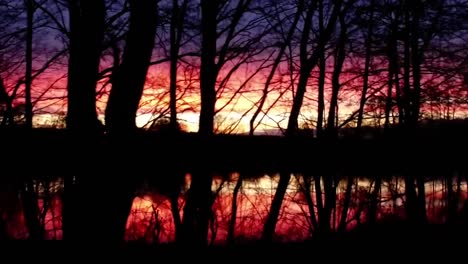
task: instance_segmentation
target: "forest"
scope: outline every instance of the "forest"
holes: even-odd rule
[[[51,0],[0,0],[0,188],[0,241],[68,241],[76,244],[83,240],[112,245],[169,245],[198,247],[289,244],[301,242],[300,248],[332,240],[350,244],[368,239],[382,240],[378,232],[420,238],[419,242],[451,240],[451,234],[468,234],[468,173],[466,163],[468,118],[468,0]]]

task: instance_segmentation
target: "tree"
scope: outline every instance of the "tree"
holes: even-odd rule
[[[317,44],[311,55],[309,55],[308,46],[313,15],[315,10],[315,2],[309,6],[306,14],[300,42],[300,67],[299,80],[297,86],[296,92],[294,96],[286,132],[287,137],[293,135],[298,128],[298,119],[304,98],[309,78],[312,71],[317,64],[322,53],[324,52],[326,44],[330,38],[335,28],[338,15],[341,9],[342,1],[336,1],[333,6],[328,23],[322,34],[319,35],[317,41],[316,39]]]
[[[255,123],[256,119],[262,110],[267,98],[272,80],[275,75],[276,71],[280,64],[287,48],[289,46],[296,30],[297,25],[300,19],[300,15],[302,14],[304,7],[304,1],[300,0],[298,4],[297,3],[297,8],[294,16],[293,21],[289,29],[285,38],[280,44],[279,50],[274,61],[269,74],[265,82],[264,87],[260,101],[258,104],[257,109],[252,116],[250,122],[250,127],[249,134],[252,136],[256,128]]]
[[[327,43],[335,27],[335,23],[341,8],[342,1],[337,1],[333,6],[327,26],[323,33],[318,36],[317,44],[310,57],[308,51],[310,32],[311,31],[313,15],[316,8],[316,1],[307,5],[305,19],[303,22],[303,28],[300,41],[300,60],[299,79],[296,92],[293,99],[293,103],[288,121],[286,136],[294,136],[298,128],[298,118],[306,90],[307,85],[311,72],[318,62],[322,52],[324,52],[326,41]],[[271,242],[272,240],[280,210],[291,176],[290,172],[280,172],[280,179],[271,206],[269,214],[265,223],[261,239],[265,242]]]
[[[69,0],[70,31],[68,83],[68,95],[67,128],[75,131],[92,132],[98,129],[98,123],[96,111],[96,85],[104,32],[105,10],[104,0],[92,1]]]
[[[184,0],[180,7],[179,6],[178,0],[173,0],[172,9],[170,29],[170,96],[170,122],[171,130],[176,131],[178,130],[177,111],[177,73],[179,57],[179,52],[181,44],[187,5],[188,5],[188,0]]]
[[[344,16],[345,16],[342,11],[339,16],[340,24],[340,30],[339,37],[336,49],[334,56],[335,61],[334,66],[332,77],[332,93],[330,101],[329,111],[327,123],[327,136],[333,137],[333,138],[337,136],[336,125],[336,119],[338,115],[337,107],[338,109],[338,99],[339,91],[341,87],[340,80],[340,76],[342,72],[343,65],[346,57],[346,53],[345,46],[347,38],[347,27]]]
[[[200,112],[198,133],[203,140],[209,140],[214,133],[214,127],[215,115],[237,96],[240,90],[245,86],[245,82],[236,90],[225,105],[216,110],[216,104],[231,77],[240,67],[265,49],[260,42],[266,34],[267,30],[260,28],[260,20],[243,19],[248,17],[247,13],[251,12],[252,0],[240,0],[236,2],[222,1],[201,1],[201,38],[200,93]],[[211,210],[210,204],[207,202],[211,196],[211,172],[203,169],[192,174],[192,181],[186,205],[184,209],[184,218],[183,222],[185,237],[190,240],[195,240],[198,245],[206,245],[207,241],[208,221]],[[222,79],[217,81],[227,65],[232,66],[226,69],[226,73]],[[248,80],[259,71],[256,71],[245,80]],[[254,31],[258,28],[259,32]]]
[[[26,107],[25,116],[25,124],[27,128],[32,128],[33,124],[32,120],[33,116],[33,109],[31,96],[32,74],[32,55],[33,33],[33,20],[35,8],[35,0],[25,0],[25,2],[27,13],[26,43],[26,63],[25,86],[25,103]]]
[[[198,132],[201,136],[206,137],[213,135],[215,107],[216,99],[216,92],[215,88],[218,69],[215,61],[217,49],[216,50],[217,30],[217,16],[220,3],[216,1],[201,0],[201,23],[202,39],[201,50],[200,83],[201,107]],[[184,211],[183,227],[184,233],[184,242],[193,242],[199,245],[207,245],[208,225],[209,217],[211,209],[211,184],[212,178],[205,172],[195,172],[192,176],[192,180]]]
[[[135,119],[144,87],[153,49],[157,23],[157,5],[158,1],[144,0],[146,1],[130,1],[130,24],[126,39],[126,44],[121,65],[116,69],[113,75],[112,88],[108,99],[105,118],[106,122],[106,127],[109,132],[121,133],[132,132],[136,129]]]
[[[97,132],[98,124],[96,109],[96,86],[104,31],[105,9],[103,0],[93,1],[70,0],[68,3],[70,24],[70,33],[68,73],[68,96],[67,127],[78,136],[89,134],[93,135]],[[78,182],[76,176],[72,174],[66,176],[65,181],[66,192],[63,204],[63,220],[64,238],[73,241],[80,241],[90,234],[99,233],[92,231],[102,226],[92,223],[82,213],[88,209],[95,213],[96,208],[92,201],[95,188],[89,178],[78,177]],[[90,143],[83,145],[83,152],[88,150],[86,146]]]
[[[135,122],[140,100],[142,96],[148,70],[151,61],[157,25],[158,12],[158,1],[150,0],[129,0],[130,22],[125,42],[122,63],[115,68],[112,77],[112,88],[109,96],[105,113],[106,128],[112,138],[113,148],[125,147],[128,139],[134,136],[137,128]],[[114,197],[114,203],[108,207],[107,219],[109,223],[104,234],[112,241],[120,241],[124,239],[127,218],[130,211],[133,198],[133,193],[137,183],[137,179],[113,179],[112,182],[105,181],[101,183],[103,188]],[[117,155],[110,157],[119,163],[108,172],[112,175],[132,168],[131,159]]]
[[[237,213],[238,203],[237,201],[239,192],[242,187],[243,181],[243,176],[240,174],[238,174],[236,184],[233,191],[232,202],[231,211],[231,215],[228,228],[227,242],[230,246],[234,244],[235,236],[235,229],[237,217]]]
[[[371,0],[369,7],[370,11],[368,24],[365,45],[365,61],[364,66],[363,85],[359,107],[359,110],[357,122],[357,129],[361,129],[364,112],[364,108],[366,100],[368,87],[369,83],[369,71],[371,60],[372,41],[374,24],[374,0]]]

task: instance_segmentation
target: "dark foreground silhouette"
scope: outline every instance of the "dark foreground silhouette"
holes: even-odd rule
[[[130,138],[112,138],[102,135],[94,137],[77,137],[65,131],[52,131],[38,130],[33,132],[17,131],[2,131],[1,136],[4,149],[0,155],[3,164],[8,164],[3,171],[2,183],[21,182],[23,175],[68,175],[81,174],[98,183],[94,191],[105,192],[100,187],[112,187],[116,175],[123,178],[122,183],[151,172],[157,167],[160,175],[175,168],[189,171],[208,166],[211,171],[246,171],[252,174],[268,171],[295,171],[315,174],[329,172],[361,175],[392,174],[415,172],[426,175],[443,173],[454,170],[466,173],[466,157],[456,149],[466,150],[468,146],[464,130],[425,134],[397,133],[387,137],[368,139],[343,139],[336,142],[321,141],[311,138],[248,137],[244,136],[220,136],[205,138],[192,134],[166,135],[142,133]],[[401,221],[386,221],[373,225],[364,225],[346,233],[333,235],[304,242],[263,244],[258,242],[245,243],[232,246],[221,245],[202,247],[191,245],[180,246],[175,244],[151,245],[136,242],[112,243],[96,240],[92,235],[80,241],[11,241],[1,242],[0,255],[6,259],[24,260],[29,259],[42,262],[71,262],[77,260],[89,262],[95,260],[110,262],[114,259],[135,261],[204,263],[239,262],[281,262],[322,260],[318,263],[341,261],[378,263],[382,261],[397,263],[405,260],[454,262],[467,246],[467,223],[466,214],[461,220],[439,225],[415,225]],[[116,161],[125,161],[132,170],[130,174],[121,175]],[[151,166],[136,166],[136,164],[151,164]],[[198,155],[204,149],[206,156]],[[115,191],[110,188],[106,191],[111,194]],[[77,153],[87,153],[80,157]],[[111,223],[102,219],[102,223]]]
[[[451,169],[463,170],[467,168],[463,150],[468,149],[468,124],[462,126],[413,130],[403,129],[395,129],[383,134],[376,130],[374,135],[368,138],[349,136],[335,140],[319,139],[309,136],[286,137],[268,136],[218,135],[207,137],[190,133],[170,134],[141,131],[130,136],[97,134],[93,135],[74,134],[68,130],[46,129],[25,130],[21,129],[0,129],[1,161],[9,166],[3,167],[3,172],[11,171],[16,175],[59,175],[79,173],[92,176],[104,174],[112,170],[112,164],[117,160],[123,160],[132,166],[133,175],[153,173],[156,166],[159,172],[173,172],[174,168],[186,171],[190,171],[208,168],[212,171],[245,171],[251,173],[257,173],[285,171],[309,173],[327,173],[332,171],[349,175],[365,175],[405,173],[417,173],[429,175],[440,175]],[[152,166],[136,166],[139,164],[152,164]]]
[[[32,260],[47,263],[51,262],[55,263],[73,261],[103,261],[110,262],[119,261],[167,263],[176,263],[180,262],[193,263],[226,263],[242,262],[252,263],[279,262],[290,263],[298,261],[325,263],[334,263],[338,261],[364,263],[403,263],[407,261],[415,261],[453,263],[460,261],[468,244],[467,238],[468,230],[466,223],[416,226],[402,221],[387,221],[372,226],[364,225],[344,234],[331,236],[326,239],[318,239],[297,243],[280,243],[264,244],[256,242],[242,244],[231,246],[220,245],[204,247],[180,246],[173,244],[150,245],[133,242],[117,245],[105,244],[91,240],[73,244],[62,241],[48,241],[38,242],[24,241],[2,242],[1,249],[4,258],[12,257],[15,261]]]

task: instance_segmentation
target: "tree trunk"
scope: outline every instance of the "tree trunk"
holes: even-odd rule
[[[104,31],[105,5],[103,0],[90,1],[70,0],[69,5],[70,38],[69,51],[68,79],[67,128],[77,135],[95,135],[98,128],[96,109],[96,86]],[[100,186],[94,186],[92,181],[88,184],[77,184],[77,178],[81,182],[81,175],[76,175],[77,171],[71,171],[65,177],[64,183],[63,212],[63,239],[75,242],[81,241],[95,235],[96,224],[90,222],[89,214],[84,214],[88,209],[93,210],[96,205],[93,193],[97,192]],[[81,137],[80,140],[87,143],[81,146],[84,153],[88,153],[92,148],[88,138],[85,142]],[[93,164],[90,160],[84,157],[83,164]]]
[[[317,228],[314,233],[320,236],[321,230],[324,228],[322,227],[324,220],[324,206],[321,183],[321,176],[314,176],[314,182],[316,197],[317,213],[318,217],[318,223]]]
[[[279,214],[281,209],[284,198],[291,176],[290,172],[280,172],[280,177],[278,185],[271,205],[269,214],[268,214],[263,230],[261,239],[263,242],[270,243],[273,241],[273,237],[278,219]]]
[[[177,38],[177,33],[178,29],[177,25],[179,13],[179,7],[178,0],[173,0],[170,30],[170,128],[173,132],[177,130],[177,97],[177,69],[179,48]]]
[[[405,115],[404,120],[405,126],[411,123],[412,117],[412,113],[410,105],[411,103],[411,94],[410,71],[410,36],[409,32],[410,22],[408,7],[405,7],[405,15],[404,48],[404,56],[403,60],[404,74],[403,79],[404,77],[404,91],[402,101],[403,106]]]
[[[286,38],[282,44],[276,57],[273,64],[269,74],[265,82],[264,88],[262,94],[259,104],[250,121],[250,128],[249,135],[253,135],[256,127],[255,125],[255,121],[258,116],[262,110],[267,98],[269,91],[269,87],[275,75],[276,70],[279,65],[284,54],[286,49],[290,43],[294,34],[297,25],[304,8],[304,0],[300,0],[297,9],[296,14],[289,30]]]
[[[298,119],[302,105],[308,82],[309,77],[312,70],[318,60],[320,52],[323,52],[323,50],[318,51],[314,51],[313,57],[314,61],[309,62],[308,53],[308,45],[311,27],[312,27],[312,20],[315,9],[315,5],[307,7],[306,17],[304,18],[303,27],[300,43],[300,55],[299,53],[300,60],[299,79],[296,92],[293,99],[293,104],[291,109],[287,127],[286,134],[288,136],[294,135],[297,131],[298,127]]]
[[[317,137],[321,139],[323,132],[323,126],[324,120],[325,104],[324,95],[325,87],[326,67],[326,63],[325,52],[323,52],[320,57],[319,67],[320,66],[318,85],[318,98],[317,119]]]
[[[191,185],[187,195],[186,203],[184,209],[184,215],[182,224],[183,236],[183,244],[186,246],[191,246],[206,247],[208,244],[208,234],[209,222],[211,215],[211,206],[212,194],[211,189],[212,181],[212,177],[209,177],[210,173],[205,171],[193,172]]]
[[[321,138],[323,133],[324,114],[325,110],[325,89],[326,67],[326,61],[325,50],[320,54],[319,63],[319,68],[318,91],[318,97],[317,120],[317,126],[316,130],[318,138]],[[324,32],[324,26],[323,1],[319,1],[319,33],[321,36]]]
[[[216,46],[217,38],[217,27],[218,1],[201,0],[201,26],[202,38],[201,57],[200,80],[201,108],[199,122],[199,129],[198,133],[203,137],[208,138],[212,136],[214,131],[214,120],[216,97],[216,90],[217,66],[215,62],[217,50]],[[183,229],[184,243],[188,245],[192,244],[203,247],[207,246],[207,240],[209,221],[211,213],[211,194],[212,176],[208,171],[204,170],[193,173],[192,177],[192,181],[184,210]]]
[[[416,178],[417,182],[418,194],[418,205],[420,222],[424,224],[427,223],[427,219],[426,202],[425,183],[425,180],[423,175],[418,175]]]
[[[447,198],[447,202],[448,214],[447,216],[448,222],[452,222],[456,218],[457,212],[457,207],[456,198],[455,194],[453,190],[453,177],[451,172],[449,172],[447,177],[446,178]]]
[[[327,28],[319,37],[318,44],[312,55],[308,57],[307,49],[313,14],[316,6],[316,3],[309,7],[305,20],[301,41],[301,56],[301,66],[298,86],[296,94],[293,100],[293,104],[290,115],[286,135],[290,136],[296,133],[298,126],[298,118],[305,93],[310,73],[317,63],[324,50],[325,44],[328,40],[334,28],[336,19],[341,6],[341,1],[339,1],[334,6]],[[266,221],[262,235],[262,240],[266,242],[272,241],[279,213],[286,190],[291,176],[289,172],[282,172],[280,175],[280,182],[271,206],[271,209]]]
[[[390,115],[392,108],[392,100],[393,80],[393,73],[392,68],[389,64],[388,84],[387,95],[385,109],[385,118],[384,129],[388,129],[390,126]]]
[[[321,56],[325,49],[325,45],[328,41],[334,29],[338,15],[341,9],[342,1],[336,1],[333,7],[332,13],[331,13],[328,24],[323,33],[318,38],[317,45],[310,57],[308,57],[308,47],[310,31],[312,23],[313,14],[317,3],[314,1],[312,5],[308,9],[304,23],[300,45],[300,68],[299,79],[296,93],[293,99],[293,104],[290,113],[286,134],[288,136],[294,135],[297,131],[298,127],[298,119],[303,102],[309,78],[311,72],[317,64]]]
[[[327,125],[327,135],[335,138],[337,133],[336,128],[335,119],[338,115],[336,110],[338,105],[338,96],[340,88],[340,77],[342,70],[343,65],[345,58],[345,53],[346,31],[347,31],[343,15],[340,15],[340,35],[338,44],[335,56],[335,62],[334,69],[332,77],[332,95],[331,97],[329,111]]]
[[[100,60],[101,48],[103,37],[105,12],[103,0],[90,1],[70,0],[69,3],[70,28],[69,60],[68,79],[68,95],[67,128],[76,131],[86,131],[90,132],[95,131],[98,127],[95,98],[96,92],[96,85]]]
[[[303,190],[306,201],[306,202],[308,206],[310,217],[310,221],[312,226],[312,230],[311,234],[313,234],[313,230],[316,230],[318,227],[318,223],[317,218],[315,214],[315,208],[312,197],[311,186],[311,177],[309,176],[304,176],[304,186]]]
[[[25,124],[27,128],[32,128],[32,119],[33,117],[31,93],[32,77],[32,55],[33,33],[33,23],[34,11],[35,7],[34,4],[34,0],[26,0],[27,17],[26,38],[26,57],[25,55],[26,63],[25,86]]]
[[[406,199],[405,204],[406,214],[409,221],[409,222],[414,223],[419,223],[419,218],[420,210],[418,210],[418,200],[414,183],[415,181],[414,177],[409,174],[405,176],[405,193]]]
[[[175,229],[175,239],[176,243],[178,243],[182,242],[182,223],[179,211],[179,202],[178,204],[180,190],[179,188],[175,188],[171,194],[169,194],[169,198],[171,206],[171,210],[173,218]]]
[[[348,214],[349,209],[350,205],[352,192],[353,182],[354,181],[353,177],[349,176],[347,178],[347,182],[343,204],[340,221],[338,229],[338,232],[342,232],[346,231]]]
[[[420,36],[419,27],[419,10],[421,6],[420,0],[412,0],[411,3],[412,18],[410,30],[411,30],[410,42],[411,48],[412,71],[413,83],[413,91],[411,94],[411,101],[412,107],[411,111],[412,115],[411,123],[414,125],[417,125],[419,119],[421,94],[421,63],[419,43],[419,34]]]
[[[368,24],[366,40],[365,41],[365,62],[364,66],[363,85],[360,102],[357,123],[358,133],[362,126],[364,110],[367,95],[368,87],[369,72],[371,59],[372,41],[373,30],[374,16],[374,0],[371,0],[370,5],[370,16]]]
[[[398,123],[403,124],[405,119],[404,108],[404,102],[401,93],[399,71],[400,73],[400,69],[398,53],[398,36],[399,16],[395,12],[395,17],[391,24],[390,33],[390,37],[388,45],[388,50],[389,72],[389,79],[392,79],[395,86],[396,98],[397,105],[398,109]]]
[[[410,38],[412,67],[413,86],[413,90],[411,94],[411,118],[410,122],[412,127],[416,127],[418,124],[420,112],[421,90],[421,59],[419,43],[419,38],[420,32],[419,25],[421,2],[420,0],[411,1],[411,6],[412,18],[410,30],[411,30],[411,34]],[[418,174],[416,178],[418,191],[418,202],[421,220],[422,223],[427,223],[427,219],[425,195],[425,180],[423,175]]]
[[[178,0],[173,0],[172,13],[171,19],[170,34],[170,127],[171,131],[178,131],[179,127],[177,119],[177,77],[178,59],[182,36],[183,31],[184,19],[186,11],[186,7],[188,2],[189,1],[185,0],[184,1],[181,7],[179,7]]]
[[[235,230],[237,215],[237,204],[238,194],[242,186],[243,180],[242,176],[240,174],[234,188],[233,193],[231,212],[231,219],[229,223],[228,236],[227,241],[229,245],[234,245],[235,239]]]
[[[404,124],[405,115],[404,108],[402,100],[399,75],[399,67],[396,57],[394,60],[396,61],[394,65],[395,65],[395,70],[394,72],[395,80],[394,84],[395,82],[396,99],[398,110],[398,123],[399,125]]]
[[[202,16],[202,36],[201,59],[200,79],[201,99],[201,108],[199,124],[199,133],[202,135],[211,135],[213,134],[216,97],[215,87],[217,75],[217,66],[215,62],[216,54],[217,50],[216,46],[217,36],[217,21],[216,19],[218,11],[218,1],[201,0]]]
[[[328,238],[332,230],[332,222],[331,224],[333,210],[336,208],[336,194],[335,177],[331,176],[334,174],[330,174],[323,177],[324,188],[325,194],[325,200],[322,212],[323,213],[322,218],[320,222],[320,227],[317,234],[319,238]]]
[[[95,215],[97,219],[94,221],[95,229],[95,241],[99,241],[113,245],[117,245],[125,241],[126,224],[132,205],[138,176],[134,177],[130,181],[127,177],[125,181],[117,176],[125,172],[131,172],[134,168],[135,160],[130,161],[126,156],[111,158],[117,164],[107,171],[107,177],[91,180],[86,182],[88,188],[93,188],[88,192],[94,196],[85,197],[90,201],[95,203],[99,196],[112,197],[112,199],[107,201],[100,206],[93,206],[90,211],[91,215]],[[130,149],[118,142],[114,142],[114,151],[118,152],[119,149]],[[95,186],[89,187],[88,186],[94,183]]]
[[[380,191],[381,189],[382,179],[380,176],[376,176],[374,184],[374,187],[370,196],[370,197],[367,221],[370,224],[375,224],[377,220],[378,206],[380,201],[378,200]]]
[[[153,49],[157,23],[157,1],[149,0],[130,0],[130,24],[126,39],[126,43],[123,55],[122,63],[116,71],[115,77],[112,81],[112,89],[110,93],[106,109],[106,126],[108,130],[113,133],[131,132],[136,129],[135,119],[144,87]]]
[[[28,236],[28,240],[40,240],[44,239],[44,230],[40,223],[39,219],[39,215],[38,200],[36,190],[35,190],[33,181],[30,179],[28,179],[22,188],[21,193],[21,199],[23,207],[24,216],[29,235]]]
[[[127,155],[119,156],[117,149],[126,149],[131,154],[131,150],[126,145],[127,138],[122,136],[133,136],[136,129],[135,119],[142,94],[154,46],[157,22],[157,7],[158,1],[148,0],[130,0],[130,23],[128,31],[121,65],[113,72],[112,87],[106,109],[106,127],[112,137],[110,146],[111,160],[117,162],[108,173],[112,176],[117,175],[123,171],[131,171],[134,159]],[[119,242],[124,240],[126,221],[131,208],[135,188],[138,181],[137,176],[125,181],[120,178],[112,177],[111,180],[103,180],[99,182],[102,190],[112,195],[114,201],[106,207],[104,219],[113,222],[103,231],[103,236],[108,236],[111,242]]]

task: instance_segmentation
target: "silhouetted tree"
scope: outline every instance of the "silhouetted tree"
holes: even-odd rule
[[[369,6],[370,11],[367,29],[365,44],[365,59],[364,66],[363,81],[363,85],[359,107],[358,117],[356,126],[358,130],[361,128],[364,114],[364,108],[366,100],[369,82],[369,71],[371,60],[372,40],[373,36],[374,20],[374,0],[371,0]]]
[[[324,52],[325,46],[335,28],[338,15],[341,9],[342,1],[335,2],[332,9],[328,23],[323,33],[318,36],[317,44],[310,57],[308,49],[313,17],[317,4],[315,1],[307,5],[305,17],[303,23],[303,27],[300,42],[300,60],[299,79],[296,92],[294,96],[292,108],[288,121],[288,125],[286,131],[286,136],[292,136],[297,133],[298,125],[298,118],[303,101],[307,85],[311,72],[318,62],[322,53]],[[269,243],[272,239],[281,207],[291,176],[290,172],[281,172],[279,182],[271,206],[269,214],[265,223],[262,235],[262,240]]]
[[[350,176],[349,175],[346,179],[346,183],[345,196],[343,201],[343,205],[342,207],[340,220],[338,226],[338,232],[342,232],[346,231],[347,226],[348,222],[348,216],[349,210],[351,206],[352,190],[354,179],[354,177]]]
[[[230,97],[227,103],[216,109],[216,103],[233,75],[239,68],[264,50],[259,43],[262,38],[266,33],[262,30],[252,37],[243,38],[253,32],[259,27],[257,19],[247,23],[243,21],[251,11],[252,0],[241,0],[234,3],[222,1],[201,1],[201,44],[200,87],[200,100],[199,134],[203,140],[208,139],[214,134],[215,116],[231,102],[239,94],[241,89],[246,86],[246,81],[259,72],[257,70],[249,76]],[[201,170],[194,173],[187,203],[184,209],[184,231],[188,237],[192,237],[201,244],[206,244],[207,221],[211,209],[206,202],[210,193],[211,177],[209,172]],[[226,66],[232,64],[233,66],[228,68],[225,75],[217,81]],[[217,41],[220,47],[217,48]]]
[[[238,205],[237,201],[239,192],[242,187],[243,181],[243,176],[239,173],[233,192],[232,200],[231,213],[231,217],[229,223],[228,229],[227,242],[230,246],[234,244],[235,236],[235,231],[237,216],[237,211]]]
[[[34,185],[35,185],[32,179],[28,179],[24,185],[21,192],[21,199],[23,206],[24,215],[26,224],[27,225],[29,234],[28,239],[33,240],[40,240],[44,239],[44,228],[40,225],[39,218],[39,214],[37,193]]]
[[[126,39],[126,42],[121,65],[115,70],[116,74],[113,74],[112,87],[109,97],[106,110],[106,126],[109,131],[118,133],[134,131],[136,128],[135,119],[139,104],[142,95],[148,69],[153,49],[154,41],[156,30],[157,8],[157,1],[145,0],[147,1],[130,1],[130,24]]]
[[[316,39],[317,44],[310,56],[308,48],[313,15],[316,8],[316,2],[309,4],[304,22],[300,43],[300,67],[299,80],[297,86],[296,93],[294,96],[293,103],[288,121],[288,125],[286,135],[293,135],[298,128],[298,119],[304,98],[304,96],[310,75],[312,71],[319,61],[320,55],[324,52],[325,46],[332,34],[335,28],[338,15],[341,9],[342,1],[336,1],[333,5],[331,13],[327,25],[322,34],[319,35],[317,41]]]
[[[67,127],[72,130],[81,131],[94,131],[98,129],[98,124],[96,110],[96,84],[98,76],[98,71],[104,31],[104,23],[105,13],[103,0],[93,1],[69,0],[70,31],[68,83],[68,96]]]
[[[114,146],[118,148],[124,144],[128,136],[133,136],[136,131],[136,125],[135,120],[140,100],[142,96],[148,70],[154,46],[158,14],[158,1],[148,0],[129,0],[130,20],[128,31],[126,36],[122,62],[114,71],[112,75],[112,87],[107,104],[105,120],[106,120],[106,127],[113,140]],[[114,179],[110,182],[102,183],[111,186],[105,187],[108,193],[112,193],[115,200],[113,204],[109,206],[108,218],[109,223],[106,235],[114,241],[124,240],[125,229],[127,218],[130,211],[134,193],[138,178],[132,179]],[[132,166],[130,161],[125,157],[116,156],[118,164],[109,172],[118,174],[121,171],[128,171]]]
[[[213,135],[213,131],[216,97],[216,92],[215,88],[218,69],[215,61],[217,49],[216,50],[217,30],[217,16],[220,5],[218,1],[201,0],[201,10],[202,14],[201,19],[202,43],[201,48],[200,83],[201,107],[199,122],[199,134],[204,137],[209,137]],[[208,226],[211,209],[211,176],[205,172],[194,172],[192,176],[192,180],[189,192],[187,198],[187,202],[184,208],[183,228],[184,232],[184,241],[188,242],[192,241],[199,245],[207,245]]]
[[[284,39],[280,44],[279,50],[274,61],[269,74],[266,79],[262,93],[262,97],[258,103],[257,109],[252,116],[250,120],[250,127],[249,134],[253,135],[256,127],[255,122],[258,116],[262,110],[267,98],[270,88],[271,83],[276,73],[276,71],[281,62],[287,47],[289,46],[296,30],[297,25],[300,19],[300,15],[302,14],[305,4],[303,0],[300,0],[297,5],[296,12],[294,16],[293,21]]]
[[[171,58],[170,67],[170,120],[171,130],[178,131],[177,110],[177,73],[179,58],[179,52],[181,44],[187,5],[188,5],[188,0],[184,0],[179,7],[179,0],[172,0],[172,9],[170,29],[170,60]]]
[[[26,63],[25,86],[25,103],[26,107],[25,112],[25,123],[26,127],[31,128],[33,124],[32,120],[33,116],[33,109],[31,96],[32,74],[32,56],[33,34],[33,18],[35,9],[36,9],[34,0],[25,0],[26,7],[27,13],[26,41]]]
[[[326,67],[326,53],[325,51],[320,54],[319,63],[319,72],[318,87],[317,119],[317,123],[316,127],[317,137],[320,138],[323,133],[324,116],[325,108],[325,89]],[[324,34],[324,6],[323,1],[319,1],[318,5],[318,12],[319,34]]]
[[[341,86],[340,81],[340,77],[346,55],[345,46],[347,38],[347,26],[344,18],[345,14],[341,13],[339,17],[340,32],[338,41],[336,49],[334,56],[335,61],[334,66],[332,77],[332,93],[330,101],[329,111],[327,123],[327,136],[334,138],[337,136],[337,132],[336,128],[337,124],[336,120],[335,120],[338,115],[338,110],[337,112],[338,104],[338,99],[339,91]]]
[[[68,86],[68,96],[67,127],[77,136],[86,134],[93,135],[98,131],[98,123],[96,111],[96,86],[104,31],[105,9],[103,0],[93,1],[69,0],[68,4],[70,28],[69,41]],[[93,201],[95,192],[93,182],[79,176],[71,174],[65,177],[65,185],[66,193],[63,199],[63,238],[75,242],[87,238],[89,234],[100,234],[93,231],[105,227],[95,223],[91,223],[82,212],[89,210],[96,212]],[[83,145],[84,150],[87,147]]]

